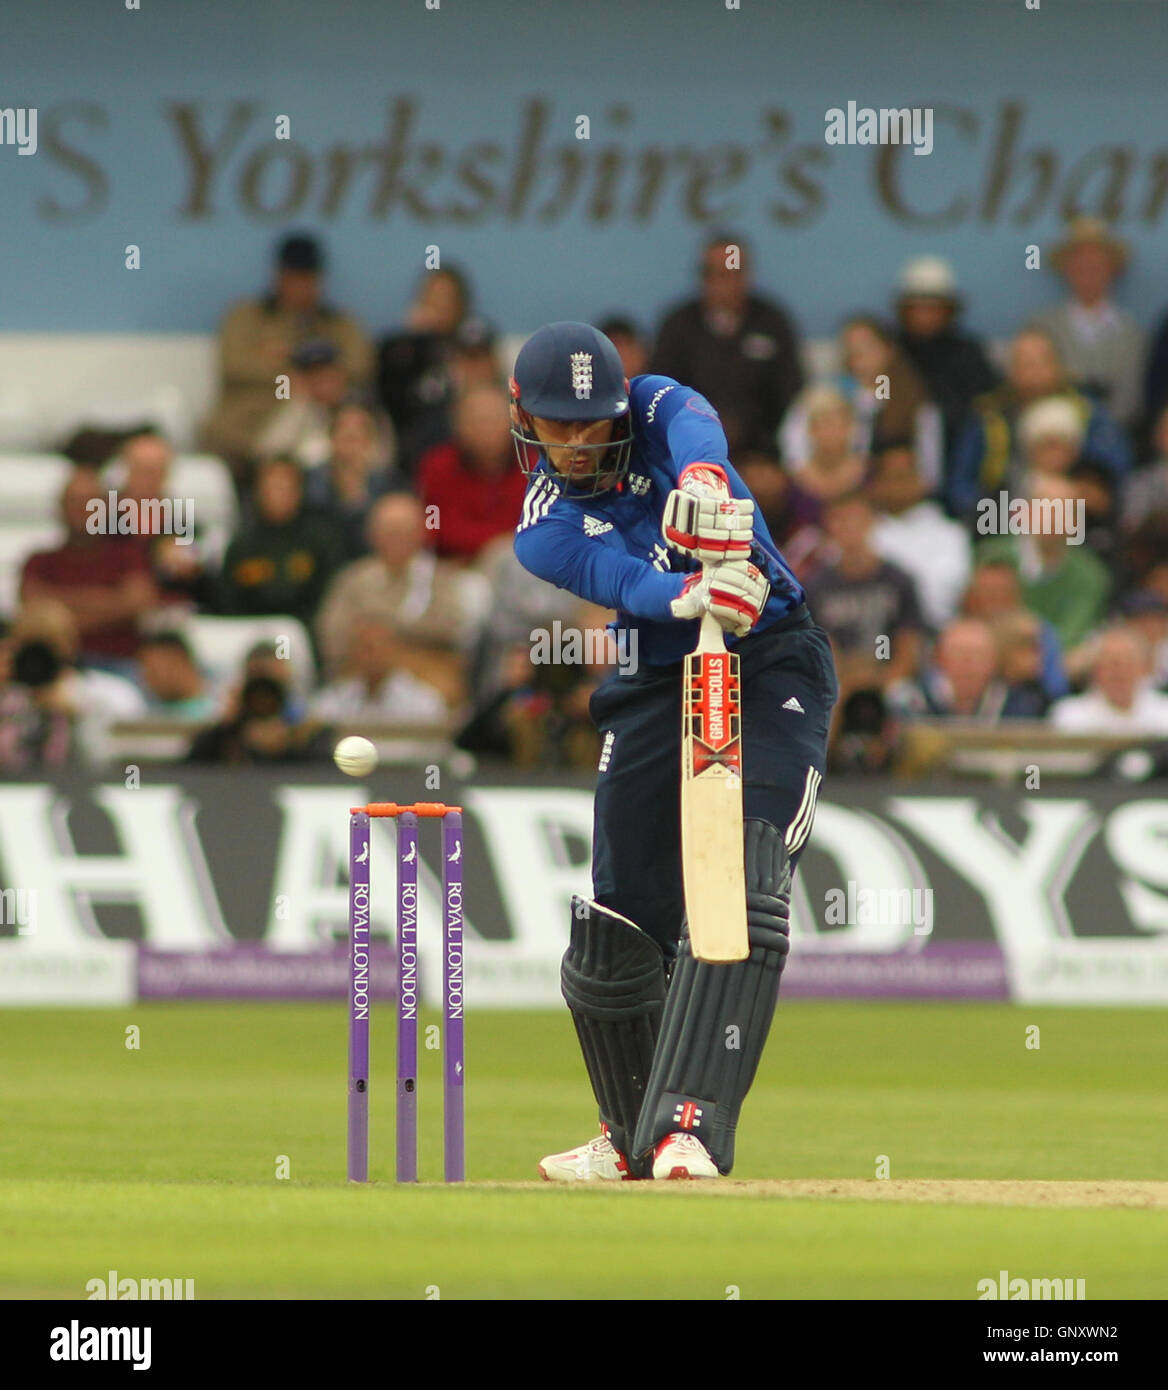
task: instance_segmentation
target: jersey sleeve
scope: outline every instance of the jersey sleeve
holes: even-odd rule
[[[728,444],[717,413],[705,397],[691,388],[664,376],[637,377],[636,391],[640,429],[664,451],[675,481],[685,467],[692,462],[713,462],[725,466],[728,460]]]
[[[681,592],[687,578],[685,574],[659,571],[651,564],[587,536],[566,522],[550,519],[516,533],[514,548],[518,559],[529,572],[588,601],[647,620],[668,621],[673,617],[670,604]]]

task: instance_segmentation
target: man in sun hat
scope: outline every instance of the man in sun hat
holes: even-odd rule
[[[1082,216],[1070,220],[1064,239],[1050,252],[1050,264],[1066,279],[1071,295],[1062,303],[1039,314],[1033,321],[1053,338],[1071,380],[1081,391],[1102,403],[1119,425],[1129,430],[1137,420],[1141,399],[1141,375],[1145,354],[1144,336],[1132,317],[1114,303],[1110,295],[1115,281],[1128,263],[1128,248],[1102,219]]]

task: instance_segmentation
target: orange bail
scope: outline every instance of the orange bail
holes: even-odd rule
[[[462,807],[430,802],[410,804],[399,804],[391,802],[381,802],[350,808],[350,814],[365,813],[372,817],[395,817],[404,813],[411,813],[421,818],[433,818],[442,817],[449,813],[461,813]]]

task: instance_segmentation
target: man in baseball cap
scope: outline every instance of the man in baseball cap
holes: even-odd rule
[[[898,279],[895,305],[899,326],[898,341],[926,383],[929,393],[943,413],[947,445],[954,437],[974,398],[996,386],[1000,379],[980,341],[956,327],[962,304],[951,265],[939,256],[925,255],[912,258],[903,266]]]
[[[362,389],[369,379],[373,352],[364,331],[355,320],[322,300],[324,253],[318,238],[298,231],[282,238],[275,248],[273,276],[269,291],[259,297],[238,302],[227,313],[219,329],[220,401],[203,428],[202,445],[228,459],[241,486],[249,484],[263,434],[270,427],[277,377],[291,372],[294,352],[306,344],[327,340],[337,351],[337,369],[343,374],[346,389]]]

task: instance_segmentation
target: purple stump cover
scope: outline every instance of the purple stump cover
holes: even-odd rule
[[[462,818],[458,812],[448,812],[443,818],[443,963],[445,1081],[444,1090],[444,1174],[446,1182],[462,1182],[465,1177],[463,987],[463,933]]]
[[[369,976],[370,964],[370,890],[369,879],[370,849],[369,816],[361,811],[351,815],[349,851],[349,1051],[347,1165],[348,1181],[365,1182],[368,1176],[369,1032],[370,1000]]]
[[[398,964],[396,1162],[396,1174],[398,1182],[416,1182],[418,1173],[417,1133],[418,1008],[418,961],[417,938],[418,894],[418,817],[412,813],[402,813],[396,820],[398,871],[398,895],[396,932]]]

